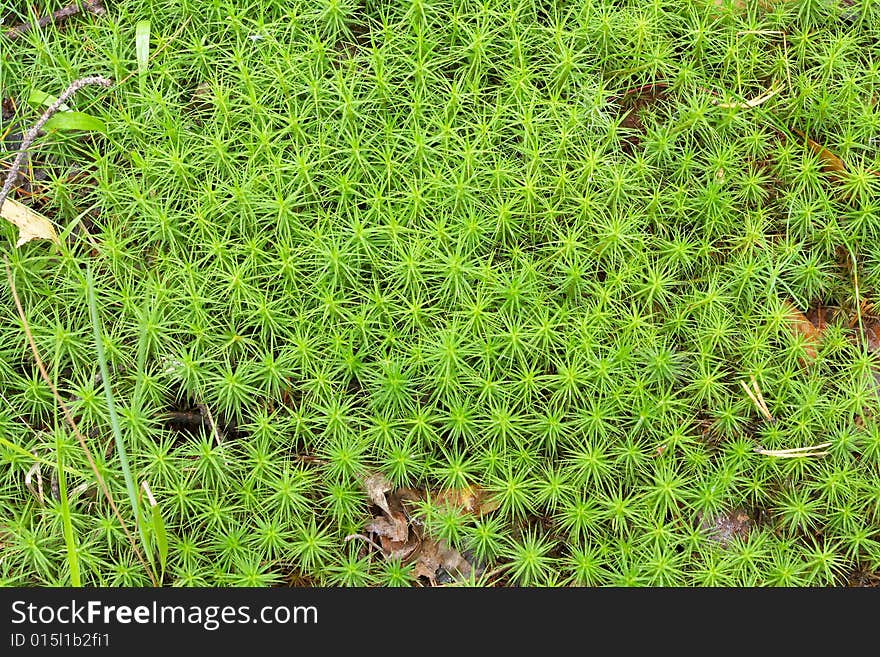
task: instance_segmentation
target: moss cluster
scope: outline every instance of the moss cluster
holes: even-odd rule
[[[425,526],[511,584],[830,585],[880,570],[880,429],[874,353],[864,336],[880,280],[880,153],[880,4],[871,0],[849,7],[819,2],[402,0],[165,0],[115,3],[109,14],[30,34],[0,52],[3,95],[25,100],[32,88],[56,94],[77,76],[96,73],[127,81],[108,92],[84,89],[74,104],[107,123],[106,136],[51,132],[32,154],[45,174],[34,201],[62,227],[77,223],[61,250],[36,242],[16,250],[14,228],[3,226],[6,253],[40,353],[119,500],[126,497],[95,357],[83,270],[91,262],[116,403],[135,479],[148,482],[164,516],[171,545],[165,582],[176,585],[263,585],[295,581],[334,585],[413,584],[412,568],[344,538],[362,530],[371,513],[361,483],[365,473],[381,471],[397,486],[431,490],[480,486],[500,505],[482,517],[425,505]],[[69,583],[60,506],[44,464],[42,502],[24,483],[34,461],[8,442],[54,463],[59,444],[70,470],[72,520],[84,582],[116,586],[150,582],[109,509],[94,492],[94,477],[31,356],[8,287],[0,290],[0,484],[0,574],[7,585]],[[136,74],[134,25],[151,19],[153,57],[145,74]],[[827,308],[821,339],[793,328],[792,309]],[[828,443],[824,457],[780,458],[758,452]],[[741,386],[755,379],[774,421],[765,418]],[[32,122],[40,112],[19,101],[15,121]],[[828,171],[831,151],[847,164],[844,172]],[[743,102],[774,89],[771,99],[753,108]],[[220,436],[211,431],[198,407],[209,409]],[[830,150],[812,149],[796,130]]]

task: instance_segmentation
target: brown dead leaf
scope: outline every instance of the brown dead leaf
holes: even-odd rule
[[[365,525],[364,534],[355,534],[349,537],[362,539],[389,559],[398,559],[405,563],[414,564],[415,577],[424,577],[433,585],[450,582],[467,577],[474,571],[474,567],[461,553],[451,548],[442,540],[438,541],[423,535],[423,529],[418,522],[411,523],[406,507],[425,500],[426,491],[403,488],[394,489],[390,481],[381,474],[374,474],[365,478],[363,484],[370,502],[381,510],[381,515],[374,517]],[[440,503],[459,508],[464,512],[472,514],[487,513],[498,508],[498,503],[490,498],[482,488],[469,486],[461,489],[452,489],[438,493],[430,493],[431,498]]]
[[[872,317],[864,319],[864,333],[865,343],[869,350],[873,352],[877,352],[880,351],[880,319]]]
[[[411,507],[424,500],[424,492],[420,490],[403,487],[395,489],[394,496],[402,502],[404,506]]]
[[[386,538],[393,542],[406,542],[408,537],[408,523],[404,514],[400,512],[394,514],[390,514],[386,517],[374,517],[365,527],[365,532],[376,534],[377,536]]]
[[[468,577],[473,570],[472,565],[456,550],[450,548],[444,540],[435,541],[431,539],[422,541],[415,564],[413,573],[417,577],[426,577],[432,585],[436,585],[441,574],[445,572],[451,580],[460,580]]]
[[[842,159],[825,147],[809,138],[802,132],[796,129],[792,130],[803,139],[814,153],[818,156],[822,163],[822,170],[830,175],[830,177],[836,178],[847,170]]]
[[[848,577],[848,587],[866,587],[873,588],[880,587],[880,571],[872,572],[863,568],[859,568],[853,572]]]
[[[808,359],[812,361],[818,356],[818,347],[822,338],[822,333],[808,318],[789,301],[783,303],[788,311],[789,319],[789,326],[795,334],[803,336],[805,339],[804,349]]]
[[[381,508],[386,515],[390,516],[391,512],[386,497],[386,493],[390,492],[393,488],[392,484],[385,476],[380,473],[376,473],[366,477],[364,481],[364,485],[368,497],[371,502]]]
[[[829,324],[828,317],[829,313],[828,308],[820,303],[811,306],[805,314],[806,317],[820,333],[823,333]]]
[[[500,507],[500,501],[495,498],[478,486],[468,486],[460,489],[450,489],[432,494],[432,498],[437,504],[460,508],[467,513],[479,516],[490,513]]]
[[[420,541],[416,535],[412,534],[404,541],[394,541],[386,537],[380,536],[379,539],[383,553],[387,558],[396,559],[407,563],[411,561],[412,556],[420,546]]]
[[[19,228],[19,238],[15,246],[19,247],[33,239],[48,239],[58,244],[58,238],[52,224],[47,218],[26,206],[8,197],[0,210],[0,216]]]
[[[365,533],[378,537],[382,550],[386,557],[404,560],[411,556],[418,547],[419,543],[419,536],[410,533],[408,517],[399,496],[394,493],[387,495],[393,488],[391,482],[381,474],[374,474],[365,478],[364,484],[369,500],[381,509],[383,515],[375,517],[366,524]]]
[[[11,96],[3,99],[0,103],[0,116],[5,121],[12,119],[16,111],[16,105],[14,100]]]
[[[196,86],[185,109],[188,114],[192,115],[195,123],[201,125],[205,116],[211,109],[213,105],[211,85],[207,82],[203,81]]]
[[[628,89],[619,96],[622,115],[620,125],[629,131],[622,138],[621,145],[625,151],[631,152],[639,146],[645,127],[642,118],[642,113],[659,100],[667,93],[668,87],[666,83],[659,82]]]

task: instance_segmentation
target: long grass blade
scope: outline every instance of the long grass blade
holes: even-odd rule
[[[48,385],[57,404],[61,411],[66,422],[70,427],[84,453],[101,491],[112,510],[114,516],[118,519],[123,532],[128,540],[134,554],[147,571],[152,581],[156,584],[155,574],[149,568],[118,507],[96,463],[85,437],[80,430],[70,411],[49,375],[36,344],[25,312],[16,288],[15,281],[8,259],[4,255],[4,262],[9,286],[22,326],[40,375],[44,382]]]
[[[72,587],[81,587],[80,567],[76,539],[73,528],[71,516],[66,477],[63,465],[63,446],[59,436],[56,436],[57,477],[63,526],[67,557]]]
[[[114,397],[110,381],[110,375],[102,340],[102,331],[95,298],[93,274],[89,265],[86,274],[88,303],[99,367],[114,439],[129,498],[132,511],[145,553],[150,554],[149,547],[144,530],[138,502],[137,490],[131,471],[119,420],[116,410]]]
[[[142,487],[146,495],[151,510],[152,518],[152,536],[156,544],[157,553],[159,564],[159,582],[163,580],[166,567],[169,548],[166,530],[160,507],[157,502],[148,483],[144,480]]]

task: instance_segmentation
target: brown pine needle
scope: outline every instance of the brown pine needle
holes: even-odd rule
[[[747,101],[739,102],[719,102],[715,100],[712,102],[719,107],[727,109],[750,109],[759,106],[770,99],[777,94],[778,94],[781,88],[775,86],[759,96]]]
[[[765,418],[772,422],[775,421],[771,414],[765,400],[759,387],[757,381],[753,374],[750,378],[752,386],[762,409],[765,415]]]
[[[158,585],[152,570],[146,562],[124,520],[98,468],[85,439],[72,415],[64,402],[47,371],[36,346],[31,329],[19,297],[8,258],[4,256],[7,277],[18,314],[22,322],[24,331],[41,376],[48,386],[61,410],[65,420],[72,430],[84,452],[98,483],[114,514],[119,521],[123,531],[128,539],[135,554],[147,572],[154,586]]]
[[[792,458],[822,456],[826,455],[830,452],[824,451],[817,451],[831,446],[832,442],[827,442],[816,445],[782,450],[768,450],[761,447],[756,447],[754,451],[759,454],[781,458]]]
[[[756,381],[752,375],[751,381],[754,391],[743,381],[739,382],[761,415],[768,421],[773,422],[774,420],[764,400]]]

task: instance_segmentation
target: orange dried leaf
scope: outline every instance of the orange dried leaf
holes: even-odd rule
[[[794,333],[804,337],[804,349],[809,360],[814,360],[818,354],[818,347],[821,341],[822,335],[821,331],[799,310],[790,301],[785,301],[784,304],[788,312],[789,318],[789,325]]]
[[[822,168],[826,173],[833,174],[838,174],[846,171],[845,164],[841,158],[825,147],[809,138],[802,132],[795,129],[794,132],[803,138],[812,151],[818,156],[822,163]]]

